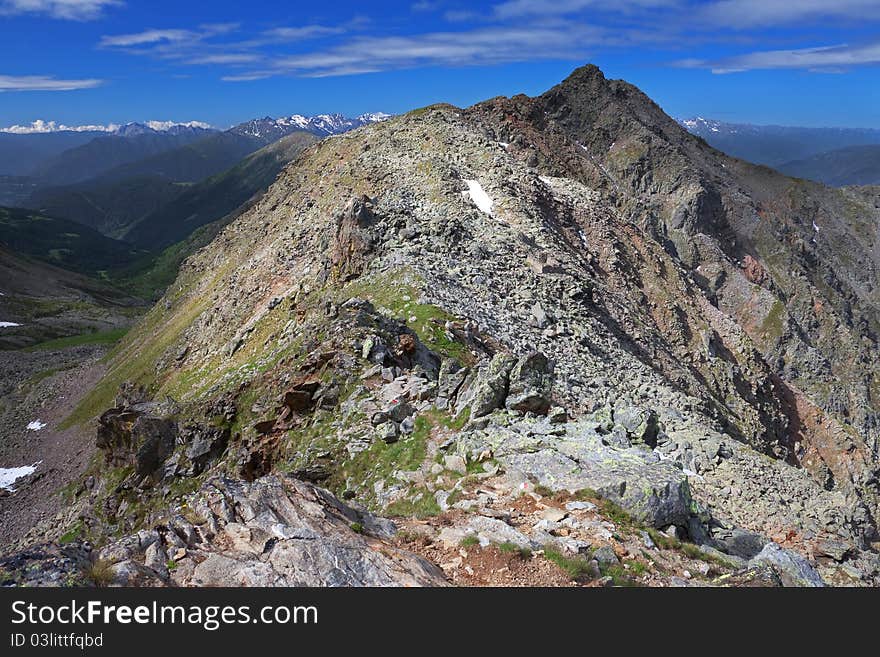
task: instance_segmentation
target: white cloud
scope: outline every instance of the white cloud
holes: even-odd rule
[[[285,41],[297,41],[311,39],[319,37],[340,34],[345,32],[347,28],[341,27],[334,27],[319,25],[306,25],[297,27],[284,27],[276,28],[263,32],[263,36],[272,41],[284,42]]]
[[[509,0],[493,6],[493,13],[495,17],[500,19],[519,18],[529,16],[563,15],[577,13],[587,9],[594,9],[603,11],[626,12],[636,9],[665,7],[683,4],[678,0],[620,0],[610,3],[605,0],[555,0],[551,3],[544,0]]]
[[[153,120],[145,122],[145,125],[156,131],[165,131],[173,127],[179,126],[196,128],[209,129],[212,127],[210,124],[199,121],[179,122],[171,121],[158,121]]]
[[[273,76],[272,71],[265,72],[267,71],[261,72],[257,71],[243,74],[223,76],[220,80],[230,82],[241,82],[261,80],[269,78]]]
[[[146,49],[134,51],[140,54],[167,53],[170,49],[190,47],[200,44],[211,38],[233,32],[239,28],[239,23],[200,24],[197,29],[147,29],[140,32],[127,34],[102,36],[99,43],[99,47],[110,48],[128,48],[145,47]]]
[[[176,29],[151,29],[138,33],[109,36],[103,36],[99,42],[99,46],[104,47],[126,47],[157,44],[160,43],[169,43],[193,40],[198,38],[197,33],[188,30]]]
[[[0,0],[0,14],[13,15],[31,13],[44,14],[56,19],[77,20],[81,21],[92,20],[101,17],[105,8],[124,4],[119,0]]]
[[[852,46],[845,44],[796,49],[761,51],[715,60],[687,59],[676,62],[678,66],[686,68],[706,68],[717,74],[733,73],[759,69],[803,69],[813,71],[836,72],[849,67],[880,64],[880,42],[857,46]]]
[[[0,75],[0,92],[7,91],[66,91],[95,88],[104,82],[99,79],[59,79],[47,76],[10,76]]]
[[[402,37],[370,37],[354,39],[336,47],[276,59],[273,67],[277,73],[290,73],[310,77],[320,77],[426,66],[462,66],[485,65],[541,59],[583,60],[589,47],[623,42],[627,37],[623,34],[611,34],[599,28],[568,23],[552,26],[495,27],[459,32],[442,32]]]
[[[27,134],[48,133],[60,131],[66,131],[83,132],[90,131],[111,132],[116,130],[119,126],[115,124],[103,125],[88,125],[70,126],[52,121],[46,121],[37,119],[28,125],[15,125],[4,128],[0,128],[0,132],[18,134]]]
[[[880,2],[876,0],[722,0],[704,5],[696,10],[697,19],[719,27],[748,28],[787,25],[826,19],[856,20],[861,21],[880,18]]]
[[[186,63],[196,65],[223,65],[252,64],[261,60],[261,55],[253,53],[221,53],[212,55],[198,56],[188,60]]]

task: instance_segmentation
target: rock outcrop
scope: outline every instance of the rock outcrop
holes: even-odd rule
[[[309,483],[272,475],[250,483],[223,478],[212,478],[165,523],[107,545],[94,556],[112,571],[112,583],[119,585],[234,586],[439,586],[446,584],[442,572],[424,560],[391,547],[386,541],[395,534],[394,524],[342,504],[334,495]]]

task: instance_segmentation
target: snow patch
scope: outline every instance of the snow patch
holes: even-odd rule
[[[46,424],[37,419],[31,422],[27,425],[27,429],[31,431],[39,431],[46,427]]]
[[[0,468],[0,488],[10,491],[14,491],[13,484],[16,480],[29,475],[33,473],[42,461],[39,461],[31,465],[12,468]]]
[[[817,225],[814,220],[812,223],[812,226],[814,230],[816,233],[820,232],[820,229],[818,225]]]
[[[486,193],[478,181],[469,179],[465,179],[465,183],[469,186],[467,192],[474,203],[481,211],[489,215],[492,214],[493,201]]]
[[[22,326],[20,324],[12,322],[0,321],[0,328],[6,328]]]

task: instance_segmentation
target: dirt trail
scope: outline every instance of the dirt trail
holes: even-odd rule
[[[0,469],[39,463],[34,473],[15,482],[13,492],[0,489],[0,553],[8,552],[35,525],[55,515],[63,504],[59,491],[70,483],[81,479],[95,450],[92,432],[86,426],[61,430],[57,427],[68,417],[79,401],[98,381],[105,368],[100,361],[107,347],[79,347],[58,352],[0,352],[0,374],[5,394],[0,395]],[[46,425],[37,431],[27,429],[29,423],[37,421]]]

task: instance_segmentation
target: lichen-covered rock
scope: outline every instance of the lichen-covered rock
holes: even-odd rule
[[[614,409],[614,423],[623,427],[632,442],[644,444],[654,447],[660,428],[657,413],[652,409],[636,406],[624,405]]]
[[[539,352],[533,352],[528,355],[517,360],[510,373],[508,394],[505,403],[506,409],[524,412],[546,414],[551,405],[550,395],[553,381],[552,372],[552,365],[545,355]]]
[[[592,421],[574,422],[564,425],[554,425],[545,420],[539,423],[518,425],[508,427],[491,424],[484,430],[462,436],[456,447],[457,451],[470,460],[475,460],[483,453],[490,453],[508,470],[516,470],[535,482],[552,490],[576,491],[589,488],[620,505],[638,520],[655,527],[672,525],[687,527],[689,518],[696,511],[686,474],[670,462],[661,460],[657,454],[640,448],[619,448],[606,445]]]
[[[782,548],[773,542],[767,544],[759,554],[752,559],[750,563],[754,565],[766,564],[772,567],[778,574],[783,585],[789,587],[824,587],[825,585],[821,577],[805,558],[794,552]]]
[[[470,404],[472,418],[482,417],[503,406],[508,393],[510,374],[516,362],[514,357],[506,353],[497,353],[488,364],[478,372],[473,388]]]
[[[440,586],[446,583],[441,571],[421,558],[396,548],[385,541],[397,531],[391,522],[346,506],[328,491],[289,477],[270,475],[251,482],[220,477],[211,478],[188,502],[192,523],[180,516],[157,528],[158,540],[150,542],[134,536],[121,539],[101,550],[101,558],[111,564],[115,583],[127,585],[226,586]],[[173,563],[173,568],[155,568],[160,554],[166,554]]]

